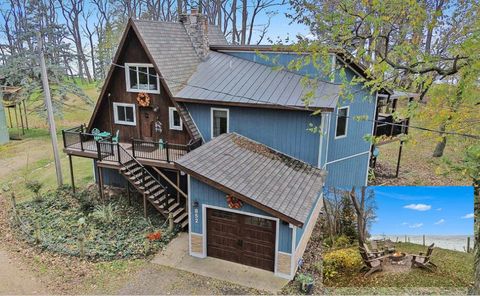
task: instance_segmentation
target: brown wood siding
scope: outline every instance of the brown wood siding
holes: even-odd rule
[[[272,271],[274,271],[275,255],[275,245],[276,225],[275,221],[243,215],[214,209],[207,209],[207,255],[213,257]]]
[[[174,106],[164,87],[160,84],[160,94],[149,94],[151,101],[150,107],[142,107],[138,106],[136,99],[138,93],[130,92],[126,92],[125,69],[120,67],[116,67],[108,84],[103,98],[96,116],[93,122],[92,128],[96,128],[114,133],[118,130],[120,131],[120,141],[125,142],[130,142],[131,138],[153,140],[163,139],[171,143],[186,144],[191,138],[184,126],[182,131],[169,129],[169,108]],[[148,63],[152,64],[138,39],[131,29],[126,38],[124,46],[121,50],[117,64],[122,65],[126,63]],[[114,123],[114,115],[113,102],[136,104],[136,126],[120,125]],[[162,133],[160,134],[152,130],[153,128],[153,122],[158,119],[162,124]],[[159,109],[155,112],[154,110],[155,106]],[[148,119],[145,118],[148,113]]]

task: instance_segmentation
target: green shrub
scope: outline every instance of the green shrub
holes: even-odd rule
[[[39,202],[43,199],[42,198],[40,192],[40,191],[43,186],[43,184],[36,180],[30,180],[26,182],[25,187],[34,194],[34,201]]]
[[[335,247],[344,248],[350,246],[351,244],[350,238],[345,235],[342,235],[335,238]]]
[[[341,272],[349,272],[359,270],[362,266],[362,260],[358,251],[353,247],[352,248],[342,249],[336,250],[325,254],[323,258],[323,273],[325,280],[333,277],[337,274]]]

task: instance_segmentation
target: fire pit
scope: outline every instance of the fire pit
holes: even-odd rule
[[[405,259],[406,255],[405,253],[396,252],[392,254],[389,257],[390,260],[394,262],[399,262]]]

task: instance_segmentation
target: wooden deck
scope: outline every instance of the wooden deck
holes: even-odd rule
[[[173,161],[186,154],[186,151],[177,149],[170,148],[170,153],[175,156],[170,162],[161,159],[167,159],[167,150],[163,149],[151,149],[139,150],[134,157],[141,163],[145,165],[173,169],[174,167]],[[69,145],[68,147],[64,148],[64,152],[71,155],[88,158],[97,159],[99,158],[96,141],[90,140]],[[98,162],[98,165],[104,167],[119,168],[120,164],[116,161],[118,158],[118,151],[112,147],[112,155],[104,157],[101,161]],[[132,143],[120,143],[120,145],[133,156]]]

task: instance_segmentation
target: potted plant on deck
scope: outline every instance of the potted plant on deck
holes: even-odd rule
[[[308,274],[301,273],[297,275],[297,281],[301,284],[301,288],[302,292],[308,295],[311,295],[313,291],[314,281],[313,277],[312,276]]]

